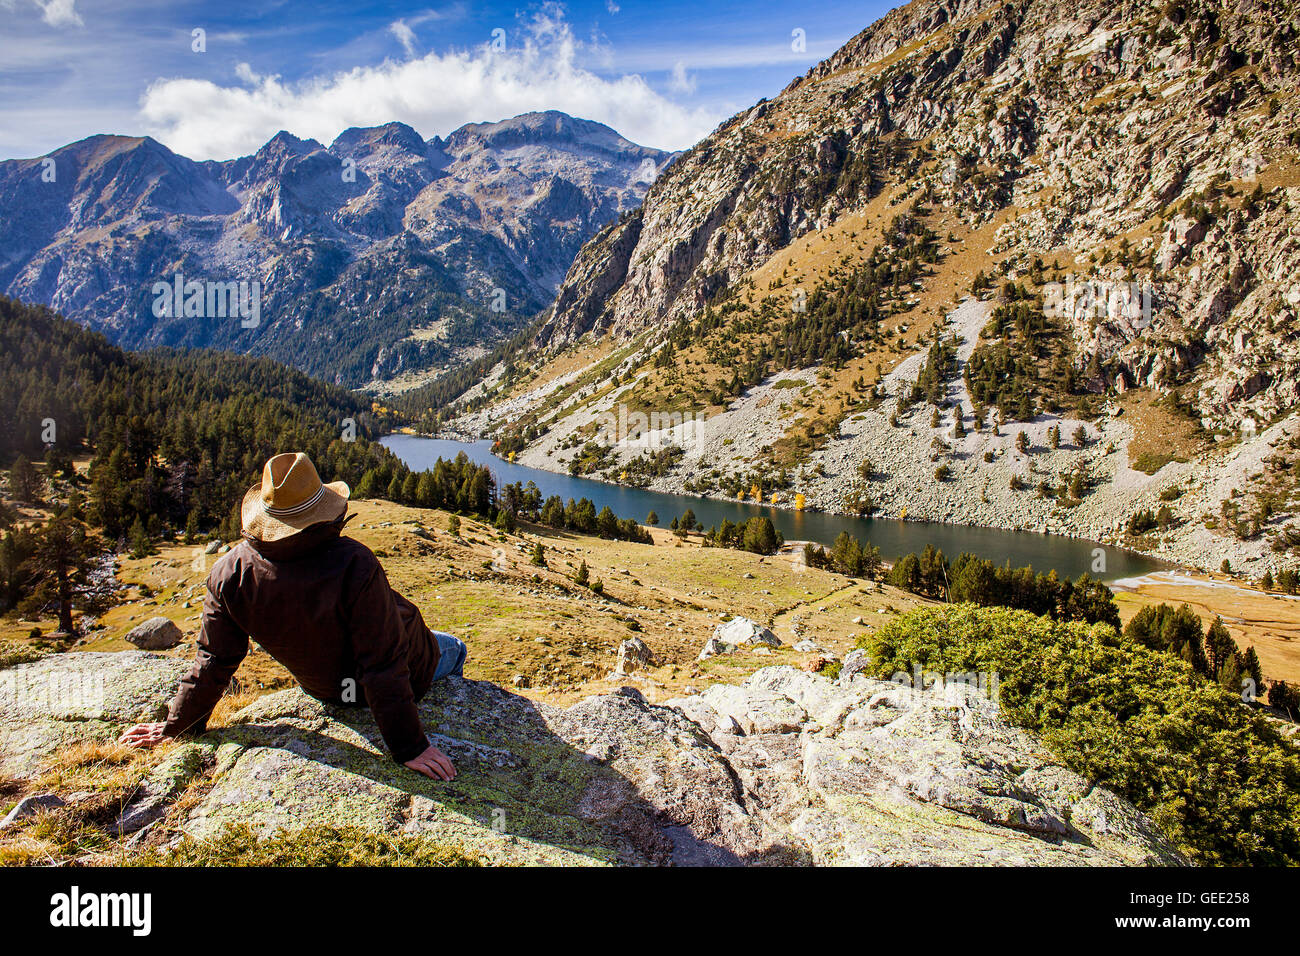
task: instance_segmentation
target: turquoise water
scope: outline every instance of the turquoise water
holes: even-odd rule
[[[463,450],[474,462],[490,466],[499,485],[533,480],[544,496],[591,499],[598,510],[607,505],[620,517],[643,521],[650,511],[656,511],[663,527],[689,507],[706,528],[727,519],[739,523],[755,515],[767,515],[787,540],[808,540],[828,545],[844,530],[879,548],[888,560],[933,544],[952,560],[963,550],[1011,567],[1031,566],[1040,573],[1054,569],[1062,576],[1076,577],[1085,571],[1106,580],[1137,575],[1166,567],[1164,563],[1131,552],[1079,539],[1020,531],[1007,531],[969,526],[793,511],[761,505],[637,489],[508,463],[492,455],[488,440],[471,443],[406,435],[389,435],[381,441],[411,469],[430,469],[439,458],[453,458]]]

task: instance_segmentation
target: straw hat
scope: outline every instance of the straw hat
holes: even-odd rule
[[[313,464],[304,453],[283,453],[271,458],[265,464],[261,483],[250,488],[240,505],[244,533],[257,540],[268,542],[282,540],[318,523],[335,520],[346,513],[350,488],[342,481],[323,484]]]

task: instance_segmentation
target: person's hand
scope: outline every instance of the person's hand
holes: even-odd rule
[[[415,758],[403,764],[407,767],[431,778],[448,781],[454,779],[456,775],[456,771],[449,758],[439,749],[430,745],[424,752]]]
[[[118,742],[133,748],[152,748],[169,738],[163,733],[164,723],[160,722],[137,724],[126,731],[120,736]]]

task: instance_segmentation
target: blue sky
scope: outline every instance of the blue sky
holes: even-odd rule
[[[496,120],[528,110],[553,108],[607,123],[632,140],[660,148],[685,148],[721,120],[780,89],[895,5],[882,2],[706,2],[702,0],[588,0],[573,2],[400,4],[348,0],[197,3],[180,0],[0,0],[0,158],[35,156],[93,133],[148,134],[196,160],[248,154],[281,128],[326,142],[346,127],[403,120],[427,136],[444,135],[465,122]]]

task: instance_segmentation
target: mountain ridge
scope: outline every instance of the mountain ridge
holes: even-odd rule
[[[636,202],[674,154],[633,144],[604,125],[550,112],[467,126],[427,140],[401,122],[345,130],[328,146],[281,130],[251,156],[195,163],[151,138],[99,134],[40,157],[0,162],[1,288],[14,297],[51,306],[133,348],[157,345],[214,346],[273,357],[340,384],[356,386],[395,375],[448,367],[511,334],[546,305],[582,241]],[[151,313],[150,288],[178,274],[198,281],[259,283],[262,321],[252,330],[229,324],[173,321]]]

